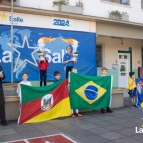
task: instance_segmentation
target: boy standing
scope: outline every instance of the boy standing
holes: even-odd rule
[[[55,71],[54,74],[55,79],[54,82],[55,83],[61,80],[61,75],[59,71]],[[61,120],[62,120],[65,118],[63,117],[58,118]]]
[[[83,115],[79,114],[79,110],[77,109],[75,109],[75,110],[75,114],[73,109],[72,108],[71,110],[72,116],[70,116],[74,118],[75,116],[75,115],[79,117],[83,117],[81,116]],[[76,68],[72,68],[71,71],[72,72],[77,73],[77,69]],[[69,85],[70,83],[70,72],[69,74]]]
[[[106,112],[104,108],[101,109],[101,114],[109,113],[113,113],[113,111],[109,108],[111,107],[107,107],[106,110]],[[107,76],[107,71],[109,70],[105,67],[103,67],[102,70],[102,75],[100,76]]]
[[[19,83],[17,88],[17,92],[20,98],[20,104],[21,102],[21,95],[20,84],[28,85],[31,86],[31,84],[28,80],[27,82],[28,77],[28,73],[27,72],[23,72],[22,74],[22,78],[23,80]]]
[[[73,68],[74,64],[76,61],[72,60],[73,57],[71,53],[71,49],[68,45],[68,47],[66,47],[67,52],[64,56],[64,64],[66,64],[66,78],[68,78],[68,75],[72,68]]]
[[[134,72],[130,72],[129,75],[130,77],[128,81],[129,97],[130,96],[132,104],[132,107],[136,107],[134,108],[138,107],[136,105],[136,90],[135,77],[135,73]]]
[[[59,71],[55,71],[54,74],[55,80],[54,78],[54,83],[55,83],[61,80],[61,75]]]

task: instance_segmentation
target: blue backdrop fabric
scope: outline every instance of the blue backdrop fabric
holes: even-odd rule
[[[52,80],[54,79],[53,72],[57,70],[62,73],[61,74],[62,78],[65,78],[65,66],[63,63],[63,57],[66,52],[66,47],[69,46],[71,47],[72,51],[77,52],[79,53],[75,55],[78,57],[77,64],[76,62],[75,66],[80,74],[91,75],[93,75],[92,76],[97,74],[96,65],[96,33],[71,31],[50,29],[40,28],[24,27],[18,26],[14,26],[14,35],[13,44],[14,42],[13,51],[13,67],[14,81],[20,81],[22,72],[26,72],[25,71],[29,73],[29,80],[39,80],[39,70],[37,66],[37,63],[39,58],[37,52],[38,49],[43,49],[45,50],[47,54],[47,58],[49,61],[49,66],[47,76],[47,80]],[[6,25],[0,25],[0,64],[2,65],[6,75],[6,77],[5,81],[9,82],[11,79],[11,50],[12,48],[10,44],[10,26]]]
[[[137,105],[139,108],[143,108],[143,78],[136,78],[135,82],[136,80],[137,90]]]

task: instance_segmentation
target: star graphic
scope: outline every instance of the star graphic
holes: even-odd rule
[[[26,62],[27,62],[35,66],[37,66],[37,63],[34,56],[35,52],[36,52],[40,49],[37,47],[30,47],[28,41],[27,36],[24,36],[23,43],[21,46],[13,44],[13,47],[17,47],[12,49],[19,55],[18,56],[14,67],[13,73],[14,72],[15,72]],[[21,58],[23,61],[18,67],[18,63]],[[8,43],[8,45],[12,48],[12,47],[11,43]],[[28,50],[27,52],[25,51]],[[28,56],[28,60],[27,58]],[[35,49],[37,50],[34,50]]]
[[[5,13],[4,11],[1,15],[0,13],[0,16],[2,20],[6,20],[8,16],[5,14]]]

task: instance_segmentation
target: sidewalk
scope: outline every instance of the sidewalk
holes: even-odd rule
[[[135,131],[135,127],[141,128],[141,125],[143,125],[143,120],[140,119],[143,118],[143,109],[137,109],[130,107],[126,107],[124,108],[114,109],[114,113],[112,114],[101,115],[99,111],[89,112],[83,114],[83,117],[79,117],[73,118],[69,117],[64,119],[65,120],[60,120],[58,119],[40,123],[36,124],[31,124],[19,125],[15,122],[17,121],[12,121],[8,122],[10,126],[4,127],[0,125],[0,143],[3,142],[17,140],[30,138],[43,136],[56,134],[61,133],[78,142],[79,143],[143,143],[143,133],[141,134],[136,134]]]

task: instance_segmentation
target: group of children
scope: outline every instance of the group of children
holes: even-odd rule
[[[27,82],[28,77],[28,73],[27,72],[23,72],[25,73],[22,73],[23,82],[22,80],[18,85],[17,92],[21,98],[20,84],[22,84],[31,86],[31,84],[28,80]],[[61,73],[59,71],[55,71],[54,74],[55,80],[54,78],[54,83],[55,83],[61,80]],[[71,117],[73,117],[74,119],[75,116],[82,117],[82,114],[79,114],[79,110],[77,109],[73,110],[72,108],[71,110]],[[105,108],[107,109],[102,108],[104,109],[101,109],[101,114],[110,113],[114,112],[110,109],[110,107]],[[106,76],[107,74],[107,70],[108,72],[107,68],[103,67],[102,70],[102,75],[100,76]],[[77,73],[77,69],[76,68],[72,68],[71,71],[72,72]],[[70,73],[69,71],[68,80],[69,85],[68,88],[70,85]],[[62,117],[59,119],[64,119]],[[21,99],[20,97],[20,101],[21,103]]]
[[[22,78],[23,80],[19,83],[17,88],[17,92],[20,98],[20,103],[21,101],[21,97],[20,84],[29,85],[27,86],[32,86],[30,82],[26,79],[28,79],[28,73],[27,72],[23,72],[22,74]],[[55,71],[54,74],[55,80],[54,78],[54,83],[55,83],[61,80],[61,75],[59,71]],[[79,117],[83,116],[80,114],[79,115],[79,110],[77,109],[75,109],[75,111],[72,109],[71,108],[72,117],[78,116]],[[72,68],[71,71],[72,72],[77,73],[77,69],[76,68]],[[70,85],[70,75],[69,77],[69,81],[68,79]]]

